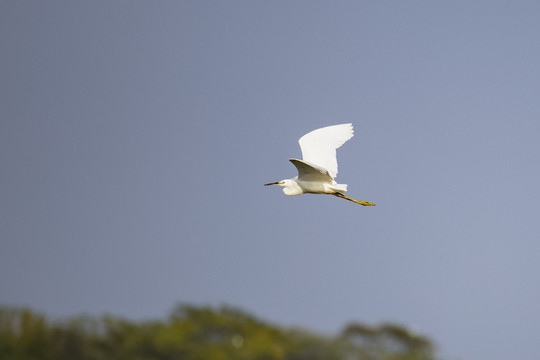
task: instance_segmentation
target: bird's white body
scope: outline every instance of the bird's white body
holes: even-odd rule
[[[342,124],[325,127],[315,130],[301,137],[299,142],[304,160],[292,159],[289,160],[296,166],[299,175],[291,179],[287,179],[264,185],[276,185],[284,187],[283,191],[286,195],[291,196],[307,193],[322,194],[332,194],[363,205],[370,206],[375,205],[370,203],[349,198],[344,195],[347,190],[347,184],[337,184],[334,179],[337,175],[338,170],[336,154],[336,149],[353,137],[354,133],[352,124]]]
[[[331,194],[338,192],[345,193],[348,185],[342,184],[333,184],[310,181],[303,181],[298,179],[298,176],[293,178],[284,180],[284,187],[283,191],[286,195],[291,196],[298,195],[306,193],[311,193],[318,194],[322,193]]]
[[[328,171],[317,165],[308,163],[304,161],[296,159],[289,159],[298,168],[299,175],[291,179],[284,180],[284,193],[289,196],[298,195],[305,193],[310,193],[321,194],[319,193],[333,194],[337,192],[343,193],[347,191],[347,184],[337,184],[329,173]]]

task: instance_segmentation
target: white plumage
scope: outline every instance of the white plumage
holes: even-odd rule
[[[337,149],[354,136],[354,130],[351,123],[325,127],[311,131],[299,139],[299,143],[302,153],[303,161],[317,165],[327,170],[333,178],[337,178],[338,168],[336,154]]]
[[[326,194],[330,194],[367,206],[373,206],[374,204],[368,202],[355,200],[344,195],[347,190],[347,184],[337,184],[334,179],[336,178],[338,171],[338,167],[336,155],[336,150],[355,135],[352,124],[341,124],[320,128],[312,131],[303,136],[299,139],[299,143],[302,153],[303,160],[295,159],[289,159],[296,167],[299,175],[291,179],[287,179],[264,185],[276,185],[284,187],[283,191],[287,195],[291,196],[305,193]]]

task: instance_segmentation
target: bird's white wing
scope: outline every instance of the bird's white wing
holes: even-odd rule
[[[307,163],[301,160],[295,159],[289,159],[296,167],[298,171],[298,179],[302,181],[308,181],[328,183],[332,183],[333,179],[329,172],[322,168],[316,165]]]
[[[351,123],[336,125],[320,128],[310,132],[300,138],[299,142],[304,161],[318,166],[328,170],[333,179],[337,176],[338,170],[336,155],[336,149],[340,147],[354,135],[353,127]]]

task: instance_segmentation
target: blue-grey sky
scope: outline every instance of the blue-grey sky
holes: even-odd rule
[[[540,328],[540,171],[539,167],[540,141],[540,3],[533,1],[162,1],[70,2],[1,1],[0,6],[0,236],[0,304],[29,306],[55,316],[111,313],[136,319],[165,316],[177,302],[237,306],[278,324],[300,326],[333,335],[349,322],[399,322],[433,338],[445,359],[537,359]],[[301,157],[297,139],[317,127],[350,122],[355,125],[355,137],[338,150],[339,182],[348,184],[350,197],[375,202],[377,207],[364,207],[329,196],[286,197],[278,188],[264,188],[262,184],[296,175],[288,157]]]

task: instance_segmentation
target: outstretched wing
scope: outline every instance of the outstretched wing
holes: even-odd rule
[[[304,161],[296,159],[289,159],[296,167],[298,171],[298,179],[302,181],[306,181],[323,182],[332,183],[333,179],[326,169],[321,168],[316,165],[307,163]]]
[[[304,162],[314,164],[327,170],[332,178],[336,177],[338,172],[338,168],[336,156],[336,149],[340,147],[354,135],[353,125],[349,123],[324,127],[310,132],[299,139],[299,142]]]

